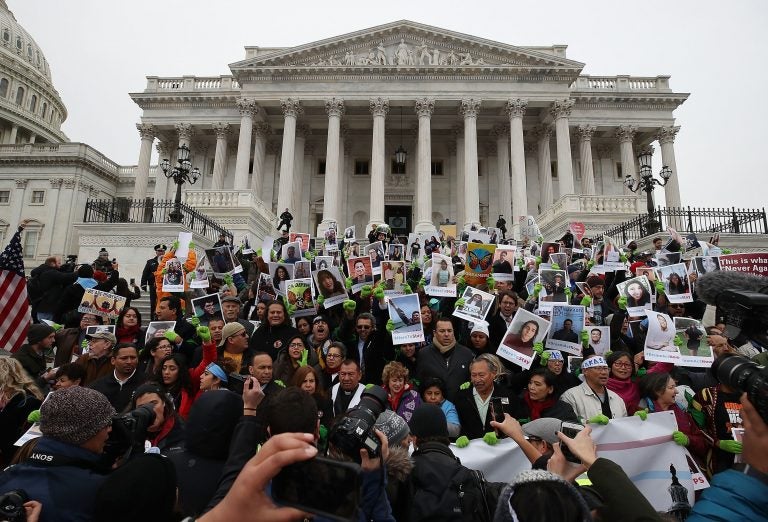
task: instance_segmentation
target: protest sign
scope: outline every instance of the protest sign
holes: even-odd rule
[[[208,261],[206,256],[201,256],[193,273],[188,275],[188,277],[190,288],[194,288],[198,289],[203,288],[208,288],[209,284],[207,269],[207,265]]]
[[[539,271],[539,277],[542,289],[538,297],[538,301],[539,310],[545,311],[549,311],[555,303],[567,303],[567,295],[565,292],[567,285],[566,281],[568,280],[565,270],[544,269]]]
[[[546,341],[546,348],[563,351],[575,355],[581,355],[582,351],[581,338],[581,333],[584,329],[585,321],[585,310],[584,306],[578,305],[565,305],[557,304],[552,307],[550,333]]]
[[[174,257],[168,260],[163,268],[162,281],[162,292],[184,292],[185,280],[185,272],[179,259]]]
[[[684,339],[684,343],[679,347],[680,355],[680,365],[687,366],[710,368],[714,360],[712,349],[709,345],[706,331],[698,320],[684,317],[674,317],[674,324],[676,333]]]
[[[520,216],[519,220],[521,239],[525,242],[534,241],[542,235],[534,217],[529,215],[530,216]]]
[[[126,298],[118,295],[103,291],[91,288],[85,290],[78,309],[79,312],[97,315],[102,317],[115,318],[119,315],[126,303]]]
[[[768,252],[755,252],[753,253],[729,254],[720,256],[720,269],[726,271],[736,271],[750,273],[757,275],[768,276]],[[715,249],[710,249],[710,255],[714,255],[711,251]]]
[[[585,327],[589,333],[589,347],[593,349],[596,355],[603,355],[608,351],[610,351],[610,326],[585,326]]]
[[[405,294],[403,289],[406,279],[406,271],[405,262],[390,260],[381,262],[381,279],[384,283],[384,289],[385,295],[391,296]]]
[[[473,323],[486,323],[485,318],[493,303],[495,296],[491,294],[472,287],[466,287],[461,297],[464,301],[464,304],[455,307],[453,313],[454,316],[464,319]]]
[[[707,273],[715,271],[720,270],[720,261],[719,257],[711,256],[703,256],[699,257],[695,257],[693,260],[693,265],[697,274],[699,277]]]
[[[289,242],[292,243],[298,242],[300,248],[301,254],[306,253],[309,249],[310,238],[310,234],[306,233],[292,232],[289,235]]]
[[[145,338],[145,343],[151,339],[155,337],[163,337],[167,331],[173,331],[176,321],[151,321],[147,327]]]
[[[326,267],[312,272],[312,276],[315,282],[318,293],[324,297],[323,307],[327,309],[344,302],[347,299],[348,295],[344,285],[344,280],[337,267],[331,266]]]
[[[389,315],[394,324],[395,328],[391,333],[393,345],[424,342],[423,324],[421,322],[419,298],[417,294],[407,294],[409,295],[396,296],[389,299],[388,303]]]
[[[535,356],[533,349],[533,345],[538,342],[542,342],[550,327],[550,322],[543,318],[539,317],[520,307],[516,313],[506,332],[502,343],[499,347],[496,354],[520,366],[524,369],[529,369]]]
[[[454,283],[454,274],[453,265],[450,258],[444,255],[437,253],[433,253],[431,260],[431,270],[429,280],[424,290],[427,295],[446,297],[456,297],[456,283]]]
[[[384,259],[384,249],[382,241],[378,241],[372,243],[367,246],[365,252],[369,257],[371,262],[371,266],[373,275],[381,275],[381,263]]]
[[[189,245],[192,240],[193,233],[189,232],[179,232],[178,239],[178,247],[175,252],[176,257],[181,260],[185,260],[188,258],[189,250]]]
[[[284,283],[294,277],[294,265],[281,263],[268,263],[270,273],[272,276],[272,284],[274,289],[281,295],[285,295]]]
[[[496,281],[514,281],[514,272],[519,270],[519,269],[515,262],[515,255],[517,247],[513,245],[499,245],[495,250],[493,261],[493,276]]]
[[[300,279],[293,279],[285,282],[286,291],[286,295],[289,305],[296,306],[293,316],[296,317],[315,314],[312,282],[311,278],[304,278]]]
[[[680,359],[680,353],[677,347],[674,343],[674,338],[676,333],[673,321],[668,315],[650,310],[646,311],[648,320],[648,328],[645,341],[644,350],[644,356],[646,361],[654,361],[674,363],[679,363]]]
[[[617,289],[620,295],[627,299],[626,310],[630,317],[640,317],[645,316],[646,310],[652,309],[651,290],[650,282],[646,276],[639,276],[617,284]]]
[[[201,326],[207,326],[212,319],[222,319],[220,295],[218,293],[214,293],[191,300],[195,317],[199,318]]]
[[[465,267],[465,274],[464,276],[466,284],[470,286],[479,286],[485,283],[487,278],[492,272],[493,256],[495,252],[496,245],[469,242]]]
[[[366,256],[349,258],[347,261],[349,274],[352,279],[352,292],[355,293],[359,292],[364,285],[372,285],[373,281],[373,276],[370,257]]]
[[[229,246],[226,245],[222,246],[204,250],[213,272],[216,277],[222,277],[225,275],[233,273],[235,269],[235,263]]]
[[[657,279],[663,282],[666,296],[670,303],[684,303],[693,301],[690,281],[689,276],[684,263],[678,263],[667,266],[656,268]]]

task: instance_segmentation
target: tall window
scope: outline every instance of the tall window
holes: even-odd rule
[[[47,111],[47,109],[48,107],[46,102],[43,102],[42,106],[41,117],[44,118],[45,118]]]
[[[45,199],[45,191],[43,190],[34,190],[32,191],[31,200],[31,204],[43,204]]]
[[[552,178],[558,179],[558,176],[557,161],[552,161],[551,164],[551,168]]]
[[[325,158],[323,158],[318,160],[317,167],[317,174],[320,175],[325,175],[326,171],[326,162]]]
[[[40,232],[37,230],[28,230],[24,232],[23,245],[23,258],[28,259],[33,259],[36,255],[36,251],[39,239]]]
[[[434,176],[441,176],[444,174],[443,167],[443,161],[441,160],[435,160],[431,162],[431,175]]]
[[[16,41],[16,47],[20,52],[22,49],[22,40],[20,36],[17,36]]]
[[[31,112],[35,112],[37,108],[37,96],[33,94],[31,97],[30,104],[30,110]]]
[[[366,160],[355,160],[355,168],[354,175],[369,175],[369,162]]]
[[[24,88],[20,86],[17,90],[16,97],[16,104],[18,105],[22,105],[24,97]]]
[[[7,43],[10,42],[11,37],[10,36],[10,32],[8,29],[4,29],[3,31],[2,38],[3,36],[3,41]]]
[[[623,180],[623,170],[622,163],[620,162],[616,162],[616,179],[619,180]]]
[[[2,78],[1,80],[0,78],[0,97],[5,98],[7,98],[8,94],[8,90],[9,84],[8,80],[6,78]]]
[[[8,190],[1,190],[0,193],[0,204],[8,204],[10,199],[10,191]]]

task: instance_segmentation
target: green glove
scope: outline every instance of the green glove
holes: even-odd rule
[[[498,442],[498,438],[495,432],[489,432],[484,435],[483,440],[485,443],[492,446],[497,444]]]
[[[350,299],[348,299],[343,302],[343,307],[345,311],[349,311],[352,312],[356,309],[356,305],[357,306],[355,301]]]
[[[88,348],[88,342],[85,338],[81,343],[81,352],[84,353],[85,353]]]
[[[305,349],[303,350],[302,351],[302,355],[300,360],[299,361],[299,367],[302,367],[307,365],[308,356],[309,354],[309,350]]]
[[[460,275],[457,279],[457,285],[461,285],[461,286],[465,287],[467,283],[464,275]]]
[[[664,285],[663,282],[659,281],[656,281],[655,286],[657,293],[662,293],[662,295],[665,291]]]
[[[63,328],[63,325],[57,323],[53,323],[53,322],[49,325],[55,330],[53,331],[57,332]]]
[[[571,287],[566,287],[564,291],[565,295],[566,295],[569,302],[572,296],[572,290],[569,288]]]
[[[315,257],[314,253],[310,251],[308,251],[304,253],[304,258],[310,261],[312,261]]]
[[[288,314],[291,316],[293,316],[296,311],[296,305],[290,304],[287,307]]]
[[[464,306],[465,304],[466,303],[464,298],[458,298],[455,302],[454,307],[457,308]]]
[[[543,352],[540,356],[540,365],[542,366],[546,366],[551,355],[550,352]]]
[[[644,377],[647,373],[647,372],[646,368],[642,367],[641,367],[637,369],[636,375],[639,379],[640,378]]]
[[[490,291],[495,289],[495,279],[491,276],[489,276],[486,280],[487,285]]]
[[[406,284],[403,285],[402,289],[403,291],[406,295],[411,294],[413,293],[412,289],[410,285],[406,283]]]
[[[673,342],[675,346],[680,347],[684,345],[685,343],[684,339],[683,339],[682,335],[678,334],[675,337]]]
[[[353,284],[353,280],[351,277],[347,277],[345,281],[345,286],[347,290],[350,290],[352,288]]]
[[[589,260],[587,264],[587,269],[589,270],[595,265],[595,261],[593,260]]]
[[[179,241],[177,240],[173,240],[171,247],[173,251],[178,250],[179,245]]]
[[[581,333],[581,341],[585,348],[586,347],[587,347],[589,342],[590,336],[588,330],[584,329]]]
[[[551,266],[551,268],[555,270],[559,270],[560,268],[559,264],[555,263],[552,263]]]
[[[525,265],[524,266],[524,262],[523,258],[519,258],[517,264],[520,270],[523,270]]]
[[[36,423],[34,422],[39,422],[41,416],[40,414],[40,410],[33,410],[28,414],[27,421],[31,424]]]
[[[718,440],[718,447],[722,450],[734,454],[742,454],[742,443],[734,440],[729,440]]]
[[[226,274],[225,276],[224,274],[223,281],[228,285],[232,285],[233,283],[233,279],[232,275],[228,274]]]
[[[542,258],[541,256],[537,256],[536,259],[536,266],[538,267],[542,262]]]
[[[204,326],[200,326],[196,328],[196,330],[197,334],[204,343],[210,342],[211,338],[211,333],[208,327]]]
[[[533,294],[534,297],[538,297],[539,294],[543,287],[542,287],[541,283],[537,283],[534,285]]]
[[[286,386],[282,380],[275,380],[274,383],[283,388],[287,387]]]
[[[162,276],[167,274],[167,268],[164,267],[161,271]]]
[[[175,343],[175,341],[178,336],[173,330],[169,330],[165,332],[163,336],[169,341],[172,343]]]
[[[639,409],[641,410],[636,411],[634,415],[635,416],[639,417],[644,422],[647,418],[648,414],[647,410],[643,409]]]
[[[189,322],[196,328],[197,328],[201,325],[199,317],[195,316],[194,316],[190,318]]]
[[[526,424],[532,421],[531,420],[530,418],[521,418],[517,420],[521,425]]]
[[[321,441],[325,441],[327,440],[328,432],[328,428],[320,423],[319,430],[319,437]]]
[[[628,301],[626,296],[620,296],[617,302],[618,305],[621,310],[626,310]]]
[[[424,287],[425,287],[427,283],[425,278],[423,277],[422,277],[419,282],[418,286],[423,288]]]
[[[542,236],[538,236],[536,240],[536,241],[538,244],[542,244],[544,241],[544,237]]]
[[[611,356],[613,352],[609,350],[608,349],[605,353],[604,351],[603,357],[607,359],[607,358]]]
[[[460,448],[464,448],[466,447],[470,444],[470,440],[465,436],[460,436],[456,441],[456,446]]]
[[[721,250],[723,254],[731,254],[732,252],[732,250],[727,248],[722,248]]]
[[[589,296],[585,295],[582,299],[580,303],[582,306],[589,307],[592,303],[592,298]]]
[[[606,425],[608,424],[610,419],[606,416],[602,414],[598,414],[593,417],[587,421],[590,424],[597,424]]]
[[[361,289],[360,294],[361,298],[369,298],[373,291],[371,285],[364,285]]]
[[[539,341],[533,344],[533,351],[537,353],[541,356],[543,352],[544,348],[543,343]]]
[[[382,300],[385,296],[384,291],[381,287],[376,287],[376,288],[373,292],[374,297],[378,300]]]
[[[411,271],[419,267],[418,263],[415,259],[413,260],[412,260],[409,266],[409,270],[411,270]]]
[[[672,437],[675,443],[681,446],[689,446],[689,438],[682,431],[677,430],[672,432]]]
[[[386,324],[386,328],[387,332],[392,333],[395,329],[394,321],[392,319],[388,319],[387,323]]]
[[[189,273],[187,277],[188,281],[190,281],[190,282],[196,279],[196,275],[194,271],[190,273]]]
[[[317,305],[323,306],[323,304],[325,300],[324,296],[320,295],[318,295],[315,300],[319,304]]]
[[[195,245],[194,241],[190,241],[188,246],[189,250],[194,250],[194,249],[196,245]]]
[[[460,385],[460,390],[465,390],[470,388],[471,384],[470,382],[465,382]]]
[[[622,263],[626,263],[628,258],[627,257],[625,254],[620,254],[619,258]]]

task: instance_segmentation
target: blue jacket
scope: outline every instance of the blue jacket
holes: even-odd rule
[[[695,503],[692,513],[688,518],[687,522],[715,521],[730,522],[738,520],[747,520],[755,522],[768,520],[768,485],[753,477],[748,476],[736,470],[727,470],[715,475],[710,488],[705,489],[700,499]]]
[[[98,465],[101,456],[82,448],[41,436],[33,453],[42,452],[82,461],[84,465],[69,465],[53,466],[41,465],[26,461],[11,467],[0,473],[0,493],[23,488],[30,498],[41,502],[43,506],[40,522],[66,521],[81,522],[92,520],[97,491],[108,476],[88,468],[88,464]]]

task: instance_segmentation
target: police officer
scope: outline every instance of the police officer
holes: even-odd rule
[[[158,244],[154,246],[155,256],[147,261],[143,270],[140,284],[143,290],[147,291],[147,286],[150,296],[150,306],[152,320],[155,318],[156,298],[155,275],[154,275],[158,268],[160,262],[165,254],[167,248],[165,244]]]

